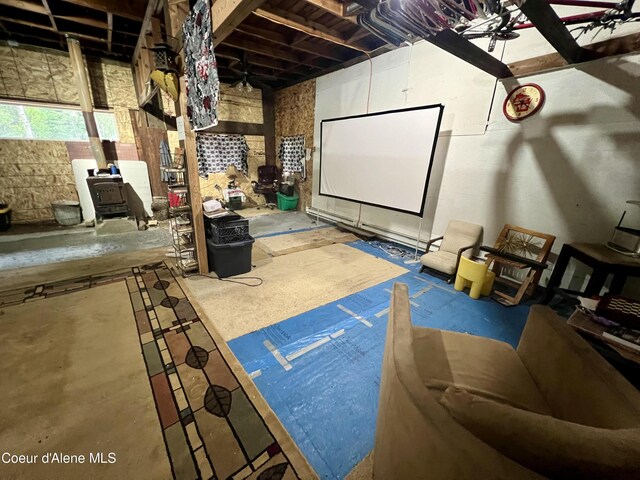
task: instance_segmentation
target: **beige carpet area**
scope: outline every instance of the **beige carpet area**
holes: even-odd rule
[[[50,452],[86,455],[86,464],[45,464],[39,461],[35,464],[21,465],[0,463],[0,478],[53,479],[92,479],[133,478],[164,479],[172,476],[144,361],[140,351],[136,323],[130,303],[111,300],[115,298],[127,298],[129,294],[124,281],[2,308],[0,338],[3,354],[3,364],[0,370],[0,451],[14,454],[41,455]],[[115,453],[116,462],[112,464],[89,463],[89,454],[99,452],[104,454]]]
[[[339,230],[334,227],[316,229],[303,232],[261,238],[255,242],[259,246],[270,255],[276,257],[314,248],[318,248],[336,243],[346,243],[358,240],[356,236],[351,233],[346,233]]]
[[[207,317],[206,321],[217,330],[226,341],[260,329],[378,284],[407,272],[404,268],[343,244],[336,244],[276,257],[272,262],[257,268],[244,276],[260,277],[263,281],[262,285],[252,288],[236,283],[203,277],[189,277],[184,283]]]

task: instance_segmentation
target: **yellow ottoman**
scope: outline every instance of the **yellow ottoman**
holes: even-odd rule
[[[478,299],[481,294],[487,296],[491,294],[495,278],[495,274],[488,270],[488,264],[482,263],[481,264],[461,256],[457,272],[454,288],[458,291],[462,291],[466,287],[470,288],[469,296],[474,299]]]

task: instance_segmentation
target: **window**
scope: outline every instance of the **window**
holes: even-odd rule
[[[0,103],[0,138],[9,139],[57,140],[64,141],[89,141],[81,110],[74,108],[53,107],[30,104]],[[94,115],[101,140],[119,140],[115,116],[112,112],[102,111],[95,111]]]

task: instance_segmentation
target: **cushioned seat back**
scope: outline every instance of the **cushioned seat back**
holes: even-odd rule
[[[531,309],[517,352],[525,366],[529,371],[556,418],[594,427],[615,429],[640,427],[640,393],[561,318],[548,307],[534,305]]]
[[[440,250],[452,253],[457,254],[459,249],[465,247],[472,245],[478,246],[481,240],[483,230],[483,226],[456,220],[451,220],[448,225],[441,244]],[[472,256],[473,250],[468,250],[462,254],[468,258]]]
[[[279,172],[277,166],[268,165],[258,166],[258,183],[261,185],[271,186],[274,182],[274,181],[278,179]]]
[[[456,422],[433,397],[420,378],[414,355],[413,332],[411,323],[408,290],[407,285],[396,283],[393,292],[384,355],[373,464],[373,471],[375,480],[406,480],[430,478],[439,480],[516,479],[522,480],[543,478],[508,459],[477,438]]]

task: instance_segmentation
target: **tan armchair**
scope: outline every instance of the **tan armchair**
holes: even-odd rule
[[[455,220],[451,220],[448,225],[444,235],[428,240],[426,247],[426,252],[420,259],[422,266],[420,272],[426,270],[438,272],[445,275],[448,279],[449,284],[454,279],[460,260],[461,255],[469,259],[473,255],[473,250],[477,248],[481,242],[482,238],[483,230],[482,226],[462,221]],[[439,249],[431,253],[430,249],[433,244],[441,240]]]
[[[604,360],[580,337],[547,307],[533,306],[517,351],[505,343],[471,335],[412,326],[407,285],[394,284],[385,348],[373,463],[373,477],[377,480],[430,478],[434,480],[575,478],[636,479],[640,470],[640,393]]]

